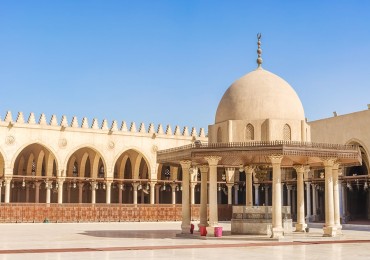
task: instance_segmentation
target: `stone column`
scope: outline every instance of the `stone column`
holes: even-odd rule
[[[41,183],[39,182],[35,182],[35,203],[39,203],[39,195],[40,187]]]
[[[237,205],[238,205],[238,199],[239,185],[237,184],[235,185],[234,186],[234,204]]]
[[[176,204],[176,186],[178,185],[174,184],[170,184],[172,193],[172,204]]]
[[[306,217],[306,222],[308,223],[310,222],[311,214],[311,182],[308,182],[307,180],[306,185],[306,200],[307,204],[306,207],[307,212]]]
[[[118,190],[118,204],[122,204],[122,200],[123,196],[122,198],[123,188],[123,183],[119,183]]]
[[[207,228],[207,236],[214,236],[214,227],[218,227],[218,214],[217,193],[217,167],[218,163],[221,159],[221,157],[215,156],[207,156],[209,157],[205,157],[205,159],[208,163],[209,167],[209,225]]]
[[[10,199],[11,187],[11,179],[10,177],[6,177],[5,180],[5,198],[4,202],[6,203],[10,203]]]
[[[191,161],[186,160],[188,161],[182,161],[180,162],[182,169],[182,189],[183,187],[182,194],[182,222],[181,227],[183,235],[184,234],[190,234],[191,216],[190,198],[189,189],[190,189],[189,184],[190,175],[189,171],[191,166]]]
[[[255,190],[255,205],[258,206],[259,206],[259,188],[260,184],[254,184]]]
[[[347,193],[346,184],[344,183],[342,183],[342,212],[343,210],[342,218],[342,222],[345,223],[346,223],[347,209]]]
[[[317,191],[316,186],[318,185],[314,184],[311,184],[312,188],[312,208],[313,212],[312,213],[312,217],[313,221],[315,221],[317,216]]]
[[[151,182],[149,183],[150,187],[150,203],[151,205],[155,204],[156,193],[155,192],[156,182]]]
[[[232,188],[234,184],[229,183],[225,184],[227,185],[228,193],[228,205],[232,205]]]
[[[195,203],[195,189],[196,183],[192,182],[191,184],[190,182],[190,200],[192,205],[196,204]]]
[[[67,203],[70,203],[71,201],[71,184],[68,184],[67,189]]]
[[[91,185],[91,189],[92,187],[91,192],[91,203],[94,204],[96,203],[96,191],[98,186],[96,185],[99,185],[95,182],[92,182]]]
[[[287,205],[291,207],[292,205],[291,197],[292,185],[286,185],[287,189]]]
[[[106,204],[111,204],[111,187],[112,181],[106,181]]]
[[[138,204],[138,191],[137,189],[139,185],[139,183],[132,183],[133,189],[133,204],[136,205]]]
[[[273,179],[272,190],[273,194],[272,203],[272,238],[276,238],[283,237],[282,217],[281,194],[281,162],[283,158],[283,156],[279,155],[271,155],[273,156],[269,156],[270,162],[271,161],[273,173]]]
[[[336,227],[339,233],[342,228],[342,227],[340,223],[340,210],[339,191],[338,181],[339,169],[339,164],[337,163],[336,162],[333,166],[332,170],[333,182],[333,193],[334,213],[334,224]]]
[[[324,232],[324,236],[327,236],[332,237],[336,236],[336,231],[337,229],[334,223],[334,208],[333,187],[333,175],[332,175],[334,163],[335,163],[335,159],[330,158],[332,159],[326,159],[323,161],[325,168],[325,227],[323,228]]]
[[[50,204],[51,196],[51,194],[52,182],[48,181],[46,183],[46,203],[49,204]]]
[[[27,182],[26,185],[26,199],[25,197],[26,203],[29,203],[29,190],[30,186]],[[1,198],[1,186],[0,188],[0,200]],[[1,199],[0,201],[1,203]]]
[[[155,185],[155,194],[156,204],[160,204],[160,185]]]
[[[201,179],[201,187],[200,206],[200,221],[199,226],[206,226],[208,225],[207,220],[208,220],[207,211],[207,196],[208,198],[207,191],[207,180],[208,170],[208,166],[204,165],[202,165],[201,167],[200,165]]]
[[[265,206],[268,206],[269,204],[269,194],[268,189],[269,191],[269,186],[267,185],[265,185]]]
[[[245,170],[246,178],[246,206],[253,206],[253,199],[252,184],[253,186],[252,180],[252,176],[254,169],[254,167],[252,166],[247,166],[243,169]]]
[[[305,166],[301,165],[300,166],[296,166],[294,167],[297,173],[297,222],[295,226],[296,228],[296,232],[305,232],[305,228],[308,226],[305,224],[304,203],[304,181],[303,181],[305,170]]]
[[[60,179],[57,180],[58,186],[58,201],[57,199],[58,204],[62,204],[63,202],[63,188],[64,180]]]
[[[292,216],[294,216],[295,218],[296,214],[296,205],[297,207],[296,200],[296,187],[294,186],[292,186]]]
[[[78,200],[80,204],[83,202],[83,188],[84,184],[83,182],[79,182],[78,184],[79,192],[79,196]]]

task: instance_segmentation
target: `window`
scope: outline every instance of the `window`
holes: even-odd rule
[[[286,141],[291,141],[291,129],[289,125],[287,124],[285,124],[283,130],[283,140]]]
[[[220,143],[222,142],[222,132],[221,127],[219,127],[217,133],[217,142]]]
[[[253,125],[249,124],[248,124],[245,129],[245,140],[247,141],[254,140],[254,129]]]

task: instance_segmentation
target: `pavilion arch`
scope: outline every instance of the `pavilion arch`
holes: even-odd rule
[[[44,145],[37,142],[38,143],[32,143],[24,146],[17,151],[16,155],[13,159],[12,163],[13,169],[13,175],[33,176],[56,177],[58,176],[58,170],[59,162],[57,158],[55,153],[48,147]]]
[[[354,138],[353,138],[346,142],[346,145],[357,145],[359,146],[362,157],[362,162],[363,164],[366,168],[368,174],[370,174],[369,169],[370,164],[369,163],[369,151],[366,146],[361,140]]]
[[[5,166],[5,161],[6,161],[4,157],[4,153],[0,150],[0,176],[3,176],[4,174],[4,169],[6,165]]]
[[[47,161],[48,165],[45,167],[49,167],[48,168],[44,170],[49,170],[49,172],[51,172],[50,168],[53,168],[53,174],[55,171],[57,177],[58,175],[59,177],[59,172],[60,160],[57,154],[54,149],[47,145],[38,141],[36,142],[30,142],[26,144],[19,148],[13,157],[10,163],[10,165],[13,169],[13,174],[15,173],[19,175],[18,168],[18,161],[22,158],[22,154],[26,161],[28,160],[24,157],[24,152],[25,152],[29,154],[33,147],[35,151],[33,153],[36,161],[36,152],[39,151],[37,152],[43,151],[45,158],[43,158]],[[37,155],[40,155],[39,152]],[[52,160],[53,162],[53,167],[52,164]]]
[[[345,211],[346,217],[352,220],[360,220],[369,219],[370,209],[368,206],[369,201],[368,196],[366,191],[365,184],[370,173],[369,170],[369,154],[367,148],[362,141],[358,139],[352,138],[345,144],[350,145],[358,145],[361,153],[362,161],[362,165],[349,167],[345,167],[343,173],[342,181],[346,181],[346,189],[345,196],[347,202],[346,213]],[[358,174],[358,179],[350,178]]]
[[[147,178],[145,179],[151,179],[151,166],[149,162],[148,157],[141,151],[135,148],[128,148],[123,151],[116,156],[113,166],[114,170],[114,174],[115,178],[122,179],[126,179],[125,176],[127,165],[130,164],[131,166],[131,179],[138,179],[143,178],[143,173]]]
[[[86,145],[84,146],[80,146],[76,148],[66,157],[65,168],[67,172],[64,174],[68,177],[90,178],[94,179],[99,178],[103,178],[107,177],[107,165],[105,160],[101,152],[100,152],[94,147],[90,145]]]

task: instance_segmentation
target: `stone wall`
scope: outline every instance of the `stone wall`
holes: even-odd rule
[[[165,204],[151,205],[133,205],[97,204],[93,205],[89,204],[28,204],[13,203],[9,204],[4,204],[0,206],[0,223],[38,223],[46,221],[62,223],[85,222],[122,222],[129,221],[133,222],[148,221],[181,221],[181,205],[169,205]],[[231,220],[231,206],[227,205],[219,205],[218,209],[219,213],[219,220]],[[199,221],[200,205],[193,205],[191,209],[191,217],[192,221]]]

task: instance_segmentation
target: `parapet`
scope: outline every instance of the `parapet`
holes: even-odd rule
[[[151,122],[147,128],[144,123],[140,123],[138,128],[136,127],[136,123],[132,121],[128,128],[126,121],[123,120],[119,128],[117,121],[113,120],[110,126],[105,118],[99,126],[98,119],[94,118],[90,126],[87,117],[83,117],[80,125],[77,116],[72,117],[70,124],[64,114],[61,118],[60,123],[58,123],[57,116],[52,114],[49,123],[44,113],[41,114],[38,121],[36,119],[35,114],[31,112],[26,122],[22,112],[18,112],[16,120],[14,122],[11,111],[8,111],[5,116],[3,122],[7,123],[8,126],[14,126],[21,125],[26,126],[37,125],[41,127],[52,127],[59,128],[64,131],[69,128],[85,130],[90,129],[106,132],[109,134],[118,133],[134,133],[147,135],[153,138],[157,136],[164,136],[201,138],[205,138],[206,134],[204,128],[199,128],[199,135],[196,128],[192,127],[189,135],[189,128],[186,126],[181,130],[180,126],[176,125],[173,132],[171,125],[167,125],[164,132],[164,127],[159,123],[157,127]]]

